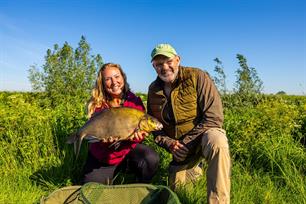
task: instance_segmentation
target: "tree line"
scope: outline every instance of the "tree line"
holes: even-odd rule
[[[32,88],[35,92],[44,92],[51,102],[53,106],[68,101],[83,101],[88,99],[88,96],[95,82],[97,70],[104,64],[100,54],[95,55],[91,54],[91,49],[89,44],[84,36],[81,36],[77,49],[73,49],[66,41],[62,47],[57,44],[54,45],[53,49],[48,49],[45,58],[44,63],[41,68],[33,64],[29,70],[29,78]],[[254,67],[248,66],[246,58],[241,53],[236,55],[240,66],[236,72],[236,81],[234,87],[235,87],[232,93],[237,94],[246,98],[252,98],[262,93],[263,87],[263,83]],[[214,71],[215,75],[213,78],[218,89],[221,95],[229,94],[229,91],[226,85],[226,77],[223,64],[219,58],[215,58],[214,61],[216,63]]]

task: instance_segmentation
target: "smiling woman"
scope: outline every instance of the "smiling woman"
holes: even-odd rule
[[[91,117],[96,108],[104,109],[102,108],[116,107],[120,106],[120,103],[124,101],[121,100],[127,95],[130,90],[129,84],[128,84],[126,75],[119,64],[109,63],[105,63],[101,68],[98,74],[95,87],[92,91],[92,95],[88,105],[88,117]]]
[[[92,181],[104,183],[109,183],[118,171],[126,171],[136,175],[137,182],[149,183],[157,170],[159,159],[158,154],[152,149],[146,145],[140,144],[143,140],[145,136],[148,136],[148,132],[141,130],[137,130],[129,140],[124,140],[120,142],[120,146],[117,148],[112,147],[118,135],[110,135],[109,139],[90,144],[89,151],[83,174],[84,174],[84,183]],[[92,95],[88,105],[88,115],[90,118],[100,112],[115,107],[130,107],[145,112],[144,106],[140,98],[130,91],[129,85],[127,82],[127,78],[120,65],[112,63],[106,63],[100,68],[94,89],[92,91]],[[127,123],[127,119],[123,122]],[[113,118],[109,118],[110,121]]]
[[[122,91],[124,87],[124,79],[121,73],[120,69],[116,68],[118,67],[109,66],[108,69],[105,69],[102,71],[104,76],[104,80],[103,82],[108,93],[114,98],[120,98],[122,94]]]

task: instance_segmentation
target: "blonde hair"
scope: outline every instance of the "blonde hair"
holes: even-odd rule
[[[124,83],[123,96],[124,97],[129,90],[130,92],[129,84],[127,83],[127,79],[126,75],[119,64],[109,63],[103,64],[99,71],[98,74],[95,85],[91,92],[91,97],[88,103],[87,108],[87,115],[89,119],[95,111],[96,108],[101,108],[108,107],[108,102],[112,99],[111,95],[108,94],[105,88],[103,76],[103,71],[109,67],[113,67],[118,68],[120,72],[124,79]]]

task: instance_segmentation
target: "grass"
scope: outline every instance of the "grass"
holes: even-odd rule
[[[286,97],[285,98],[269,97],[251,106],[238,107],[237,105],[225,108],[225,127],[229,139],[233,163],[232,174],[231,203],[306,203],[306,162],[305,139],[306,97]],[[35,95],[20,93],[0,93],[0,174],[1,178],[0,189],[0,203],[38,203],[42,195],[47,195],[54,190],[64,186],[78,184],[80,180],[80,173],[86,157],[87,150],[86,143],[82,144],[82,149],[78,162],[74,158],[72,147],[65,144],[65,138],[81,126],[86,120],[84,109],[84,104],[65,104],[52,108]],[[206,203],[206,178],[204,177],[195,184],[186,185],[179,189],[177,193],[182,203],[188,204],[201,203]],[[152,138],[148,138],[145,142],[156,150],[160,155],[161,160],[160,169],[153,180],[153,184],[167,185],[167,166],[171,159],[170,154],[155,145]],[[130,182],[126,179],[118,181],[120,183]],[[232,101],[226,101],[228,105]]]

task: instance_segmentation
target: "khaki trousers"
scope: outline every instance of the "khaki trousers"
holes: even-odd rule
[[[226,135],[225,130],[218,128],[211,128],[204,133],[200,144],[198,153],[190,163],[183,165],[169,165],[169,186],[174,191],[177,185],[185,184],[189,182],[193,182],[197,180],[203,174],[201,168],[197,165],[201,159],[205,158],[208,163],[208,167],[206,172],[207,184],[207,195],[208,203],[230,203],[230,184],[231,164],[228,141]]]

